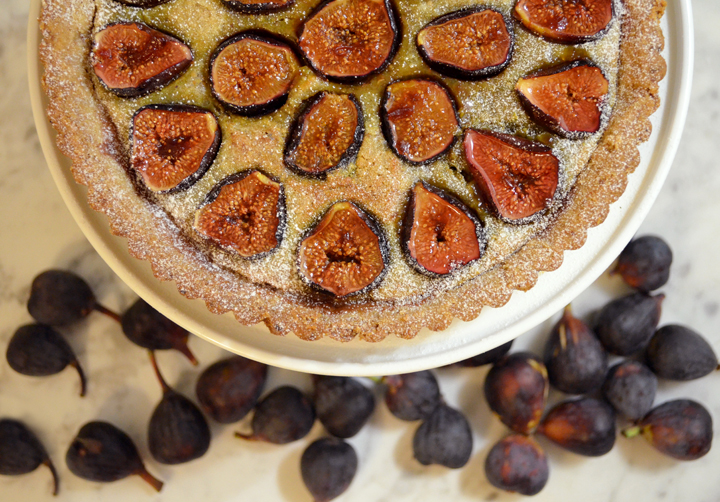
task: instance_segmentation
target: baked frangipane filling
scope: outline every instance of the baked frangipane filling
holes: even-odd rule
[[[564,250],[582,246],[587,228],[601,223],[609,205],[622,193],[626,176],[638,163],[636,146],[649,135],[648,117],[657,106],[657,84],[664,71],[659,23],[663,10],[662,0],[487,0],[441,0],[429,4],[406,0],[298,0],[288,2],[236,0],[117,1],[113,0],[47,0],[43,15],[43,49],[50,114],[81,182],[88,184],[92,203],[111,217],[115,232],[128,236],[133,253],[151,260],[159,278],[174,278],[184,295],[205,299],[213,312],[233,311],[242,323],[265,322],[275,334],[293,332],[306,340],[325,336],[379,340],[391,333],[410,338],[421,328],[442,329],[454,318],[473,319],[484,305],[503,306],[514,289],[530,289],[540,271],[558,267]],[[89,145],[74,137],[70,122],[85,116],[81,132],[98,139]],[[71,77],[88,83],[63,99],[59,91]],[[84,57],[84,66],[60,61],[62,54]]]

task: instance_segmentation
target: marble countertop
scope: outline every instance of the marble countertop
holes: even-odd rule
[[[14,417],[27,423],[44,442],[61,475],[61,495],[53,499],[47,468],[22,477],[0,477],[0,501],[116,501],[135,500],[184,502],[202,499],[218,502],[261,500],[284,502],[310,502],[300,478],[299,459],[308,441],[324,434],[318,423],[308,438],[283,447],[239,441],[232,434],[248,425],[212,426],[213,442],[204,458],[175,468],[151,461],[146,444],[147,421],[161,395],[145,352],[130,344],[112,320],[93,314],[88,321],[65,332],[89,378],[88,397],[79,398],[77,376],[71,369],[49,378],[37,379],[17,375],[0,359],[0,417]],[[25,26],[28,13],[27,0],[4,0],[0,15],[0,249],[0,352],[18,326],[31,321],[25,307],[31,280],[41,270],[52,267],[71,268],[88,279],[104,305],[120,311],[137,298],[100,259],[83,236],[64,205],[47,169],[34,127],[27,88]],[[681,144],[667,182],[639,232],[662,235],[673,247],[675,260],[663,308],[662,323],[686,323],[705,335],[720,353],[720,171],[716,155],[720,154],[720,66],[716,63],[720,44],[720,3],[714,0],[696,0],[693,5],[696,37],[696,64],[690,109]],[[467,413],[474,432],[474,452],[468,465],[457,472],[438,467],[422,467],[412,459],[411,443],[416,424],[397,421],[380,402],[370,424],[351,440],[360,458],[359,470],[343,501],[510,501],[521,497],[500,492],[487,483],[482,467],[488,451],[507,431],[491,414],[482,396],[482,385],[487,369],[437,371],[447,403]],[[681,463],[662,456],[640,439],[628,440],[619,436],[613,452],[592,460],[568,453],[542,440],[551,461],[551,477],[546,487],[534,501],[638,501],[717,502],[720,498],[720,445],[698,462]],[[82,423],[96,419],[111,421],[132,435],[151,472],[167,482],[162,494],[157,495],[137,477],[106,485],[81,481],[68,471],[63,460],[66,448]],[[168,383],[191,397],[199,370],[227,354],[221,349],[194,337],[189,344],[202,364],[198,370],[177,353],[162,353],[158,356]],[[720,418],[720,374],[713,374],[693,383],[661,383],[657,402],[679,397],[694,398],[706,405],[717,422]],[[599,308],[605,301],[626,291],[619,281],[603,276],[573,303],[580,316]],[[556,316],[518,339],[515,347],[539,350]],[[309,390],[308,376],[272,368],[267,389],[287,382]]]

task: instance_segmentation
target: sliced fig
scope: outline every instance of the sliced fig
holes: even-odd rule
[[[557,188],[559,176],[559,161],[550,148],[538,143],[509,135],[469,129],[465,132],[464,143],[465,155],[480,196],[496,215],[507,222],[521,224],[530,222],[535,215],[539,215],[546,210],[553,199]]]
[[[472,210],[455,197],[442,190],[421,181],[416,184],[411,191],[410,200],[404,217],[401,238],[402,245],[410,264],[421,273],[435,277],[448,274],[479,258],[483,253],[486,241],[481,222]]]
[[[605,34],[614,14],[613,7],[614,0],[519,0],[514,9],[514,16],[531,32],[553,42],[568,44],[579,44],[599,39]]]
[[[588,60],[580,59],[535,72],[519,80],[515,86],[521,103],[526,111],[534,121],[560,136],[571,139],[581,139],[598,131],[602,124],[602,117],[609,89],[609,82],[600,69]]]
[[[204,175],[214,160],[221,142],[221,129],[215,116],[209,111],[198,107],[182,105],[150,105],[139,109],[133,117],[131,137],[132,144],[131,167],[140,174],[146,186],[154,192],[169,193],[187,189]]]
[[[513,25],[499,12],[486,7],[468,8],[441,16],[432,21],[417,33],[416,43],[419,54],[431,68],[445,75],[464,80],[478,80],[496,75],[505,69],[511,60],[513,45],[513,37],[508,27]]]
[[[322,177],[329,171],[347,163],[357,154],[364,135],[364,124],[362,108],[356,97],[351,94],[336,94],[323,91],[310,98],[290,130],[284,156],[285,166],[300,174]]]
[[[400,44],[401,34],[396,14],[390,0],[328,0],[320,5],[304,22],[299,31],[299,46],[313,69],[328,79],[346,83],[358,82],[383,70],[393,58]]]
[[[351,202],[343,201],[334,204],[325,214],[320,221],[301,241],[298,253],[298,267],[301,278],[311,286],[339,297],[343,297],[367,291],[377,286],[385,275],[387,255],[387,243],[378,225],[373,218]]]
[[[151,8],[168,2],[171,0],[114,0],[119,3],[133,7],[144,8]]]
[[[387,86],[382,101],[380,109],[385,137],[392,150],[401,158],[414,164],[421,164],[433,161],[448,150],[454,141],[458,126],[455,103],[448,90],[438,82],[424,79],[413,79],[393,83]]]
[[[290,6],[294,4],[294,0],[222,0],[222,3],[229,8],[245,14],[265,14],[275,12],[289,8]]]
[[[256,169],[229,176],[216,185],[209,193],[195,214],[194,228],[200,234],[221,247],[231,250],[246,258],[259,258],[276,249],[281,244],[286,218],[285,214],[284,191],[281,185]]]
[[[192,51],[185,43],[170,35],[136,22],[121,22],[107,26],[95,34],[91,54],[91,62],[94,72],[107,89],[117,95],[126,98],[137,97],[154,91],[168,84],[177,78],[189,67],[193,60]]]
[[[246,31],[234,35],[222,42],[211,57],[210,66],[211,89],[214,96],[229,112],[246,116],[256,116],[271,113],[285,104],[293,82],[298,74],[300,65],[293,50],[287,43],[272,35],[253,31]]]

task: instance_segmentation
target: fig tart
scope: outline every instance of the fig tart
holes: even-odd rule
[[[174,280],[183,296],[203,299],[212,313],[232,312],[241,324],[265,323],[273,334],[295,333],[299,338],[379,341],[389,335],[411,338],[423,327],[442,331],[453,319],[474,320],[484,306],[502,307],[514,291],[533,288],[539,273],[559,267],[564,251],[582,247],[588,228],[601,224],[640,160],[637,146],[651,135],[649,117],[659,105],[658,84],[665,74],[660,26],[665,0],[193,0],[44,0],[41,14],[43,79],[59,149],[72,160],[75,179],[88,187],[88,204],[108,217],[113,234],[126,237],[131,254],[149,261],[158,280]]]

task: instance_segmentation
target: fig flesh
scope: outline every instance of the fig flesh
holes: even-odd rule
[[[514,15],[530,31],[550,41],[565,44],[578,44],[597,40],[603,36],[613,18],[613,0],[586,0],[582,1],[570,0],[519,0],[514,9]]]
[[[364,136],[364,123],[361,105],[353,94],[336,94],[323,91],[310,98],[290,130],[284,156],[285,165],[299,174],[321,177],[330,170],[343,166],[352,160],[358,152]]]
[[[525,110],[536,123],[563,137],[571,139],[581,139],[598,131],[602,124],[602,117],[609,90],[609,83],[602,70],[588,60],[581,59],[540,70],[520,79],[516,85],[516,91]]]
[[[609,452],[614,445],[616,436],[615,414],[612,408],[603,401],[588,397],[562,402],[551,409],[543,419],[538,427],[537,431],[561,447],[578,454],[586,456],[600,456]]]
[[[289,8],[294,2],[294,0],[222,0],[222,3],[229,8],[244,14],[265,14],[275,12]]]
[[[335,203],[325,214],[317,225],[301,241],[298,253],[298,266],[301,278],[311,286],[340,297],[361,293],[377,286],[382,280],[386,271],[387,244],[378,224],[366,213],[351,202],[344,201]]]
[[[95,34],[92,48],[91,61],[94,72],[107,89],[117,95],[126,98],[137,97],[154,91],[168,84],[177,78],[189,67],[193,60],[192,52],[189,47],[177,38],[140,23],[128,22],[109,25]]]
[[[505,222],[521,224],[533,221],[534,217],[543,213],[553,201],[559,180],[559,161],[550,148],[543,145],[510,135],[468,129],[465,134],[464,141],[465,156],[480,196],[493,212]]]
[[[196,213],[194,227],[197,232],[214,243],[247,258],[261,258],[280,246],[285,226],[285,213],[284,192],[281,185],[256,169],[229,176],[216,185],[207,196]]]
[[[511,60],[513,45],[513,38],[508,28],[510,24],[500,12],[480,6],[479,8],[465,9],[442,16],[432,21],[418,32],[416,43],[419,53],[430,67],[442,74],[463,80],[476,80],[491,77],[503,71]]]
[[[221,142],[221,131],[217,119],[211,112],[198,107],[181,105],[151,105],[140,108],[133,116],[131,166],[143,179],[145,186],[155,193],[171,193],[187,189],[203,176],[214,160]]]
[[[48,466],[53,479],[53,495],[57,495],[59,488],[59,479],[55,468],[45,448],[35,434],[20,421],[9,419],[0,419],[0,474],[12,476],[26,474],[34,471],[41,465]]]
[[[388,144],[395,154],[404,160],[414,164],[423,164],[435,160],[449,149],[453,142],[458,128],[458,121],[454,102],[448,90],[439,83],[424,79],[413,79],[393,83],[386,87],[380,109],[384,135]]]
[[[546,454],[537,442],[532,437],[516,434],[504,438],[494,445],[487,456],[485,464],[485,471],[487,479],[493,486],[506,491],[519,493],[523,495],[530,496],[537,494],[543,489],[549,479],[549,468]]]
[[[323,3],[309,16],[300,29],[299,36],[299,46],[312,68],[326,78],[339,82],[352,83],[360,81],[383,70],[393,58],[401,41],[400,27],[390,0],[330,0]]]
[[[485,237],[480,220],[468,207],[455,197],[422,181],[413,187],[402,227],[402,245],[410,264],[421,273],[436,277],[446,275],[480,258],[485,247]]]
[[[230,37],[220,44],[210,59],[210,70],[211,88],[213,95],[229,112],[246,116],[257,116],[271,113],[285,104],[292,85],[298,75],[300,65],[291,47],[285,42],[273,36],[252,31],[245,31]]]

